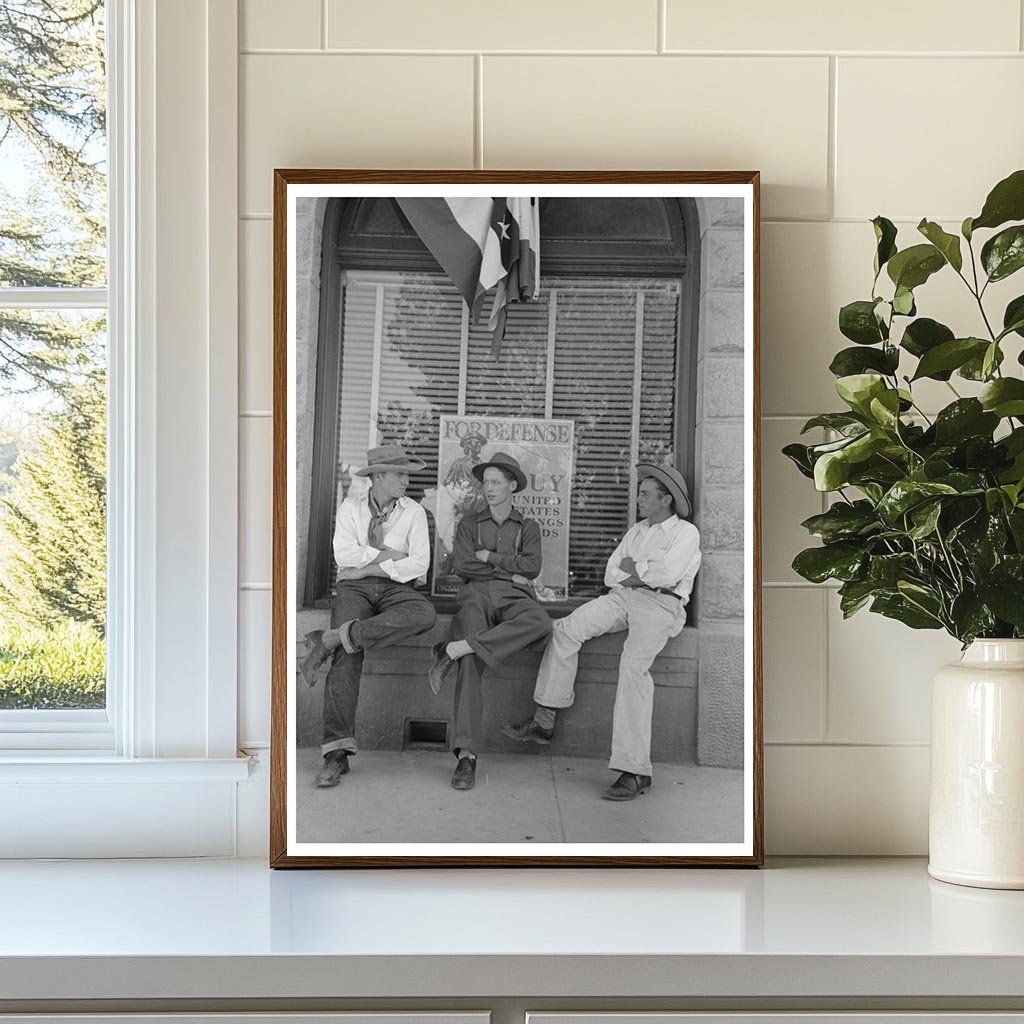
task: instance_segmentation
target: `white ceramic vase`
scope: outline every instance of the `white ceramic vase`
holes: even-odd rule
[[[989,888],[1024,889],[1024,639],[1010,640],[977,640],[968,647],[959,663],[942,668],[933,683],[929,855],[929,874],[946,882]]]

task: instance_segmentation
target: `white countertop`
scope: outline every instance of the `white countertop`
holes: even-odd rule
[[[918,859],[797,859],[770,861],[767,869],[632,869],[271,871],[260,861],[232,860],[0,863],[0,1000],[173,998],[187,991],[193,998],[615,996],[739,997],[872,995],[1024,998],[1024,893],[969,889],[933,881]],[[610,970],[611,958],[631,957],[630,970]]]

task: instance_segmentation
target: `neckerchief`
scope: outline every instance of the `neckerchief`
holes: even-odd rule
[[[397,506],[397,499],[394,499],[383,508],[379,507],[371,492],[368,496],[369,506],[371,517],[368,532],[368,542],[370,546],[377,548],[384,548],[383,539],[384,525]]]

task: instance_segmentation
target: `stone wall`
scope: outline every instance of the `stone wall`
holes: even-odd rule
[[[296,200],[296,478],[296,570],[297,606],[302,606],[309,535],[314,423],[323,223],[328,199],[301,197]]]
[[[574,706],[558,713],[559,727],[550,747],[538,748],[502,736],[500,725],[529,716],[535,707],[532,696],[543,647],[539,642],[517,654],[498,670],[484,673],[484,752],[534,753],[543,749],[555,755],[602,757],[609,753],[618,664],[625,633],[618,633],[588,641],[581,650]],[[446,679],[440,694],[434,697],[427,680],[433,642],[448,637],[450,616],[441,614],[433,631],[396,647],[365,655],[356,725],[357,740],[362,749],[401,750],[403,746],[406,719],[448,723],[449,742],[453,733],[453,676]],[[687,628],[668,643],[652,666],[655,688],[651,758],[662,763],[693,764],[697,755],[698,630]],[[298,747],[320,746],[325,667],[313,689],[296,679],[296,742]],[[308,630],[326,628],[330,616],[324,611],[305,610],[299,613],[297,636],[301,639]],[[301,658],[305,647],[300,641],[296,655]]]
[[[701,235],[700,324],[698,346],[697,442],[695,520],[702,533],[703,561],[696,588],[695,611],[699,630],[698,763],[711,766],[740,767],[743,763],[744,659],[744,567],[743,562],[745,481],[744,476],[744,344],[743,201],[739,197],[697,200]]]

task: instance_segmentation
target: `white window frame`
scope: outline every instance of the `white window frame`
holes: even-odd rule
[[[131,180],[133,166],[123,166],[130,151],[125,140],[132,114],[130,82],[132,47],[127,46],[124,19],[131,6],[122,0],[105,0],[107,50],[108,168],[107,287],[72,287],[0,288],[0,308],[12,309],[72,311],[86,310],[107,312],[108,439],[107,444],[108,517],[107,536],[107,592],[120,570],[116,511],[128,481],[117,475],[114,466],[124,425],[116,419],[121,412],[114,395],[122,388],[125,326],[111,300],[121,290],[110,283],[118,280],[128,264],[122,251],[126,227],[121,182]],[[114,714],[118,701],[118,684],[123,666],[116,660],[116,648],[122,632],[116,603],[108,602],[105,709],[0,709],[0,754],[15,751],[58,753],[71,751],[113,754],[115,750]]]
[[[30,712],[0,715],[0,856],[231,855],[235,850],[238,783],[249,776],[249,763],[237,751],[238,463],[238,116],[238,0],[203,0],[181,5],[160,0],[107,0],[108,64],[109,288],[93,290],[94,308],[108,308],[108,711]],[[54,300],[82,309],[83,291]],[[5,304],[46,297],[12,293],[5,294]]]

